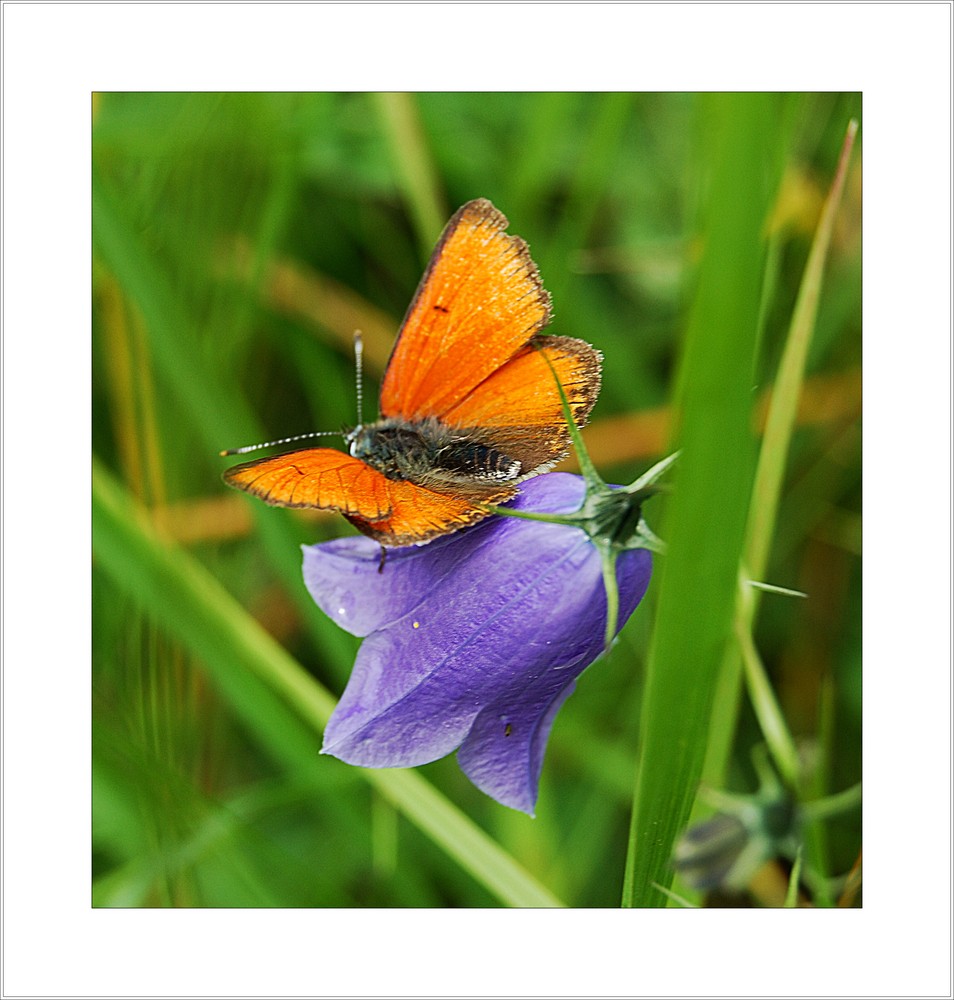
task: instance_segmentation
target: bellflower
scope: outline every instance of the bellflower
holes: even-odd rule
[[[322,751],[349,763],[372,768],[417,766],[457,751],[460,768],[477,787],[507,806],[533,814],[547,740],[558,710],[573,690],[578,676],[603,652],[607,636],[606,560],[586,527],[509,517],[491,517],[476,526],[422,545],[389,550],[381,573],[380,545],[368,538],[356,536],[304,547],[304,583],[321,609],[344,629],[363,639],[351,677],[326,729]],[[552,472],[527,481],[510,507],[516,513],[571,514],[585,507],[586,485],[580,476]],[[610,629],[615,635],[647,592],[653,560],[647,548],[619,546],[614,554],[619,609],[610,608]]]

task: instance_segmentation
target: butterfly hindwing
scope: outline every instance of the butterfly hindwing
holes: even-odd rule
[[[251,494],[273,506],[332,509],[347,515],[360,513],[372,521],[389,516],[392,510],[388,488],[389,480],[366,463],[349,455],[330,448],[303,449],[241,464],[227,470],[224,474],[225,483]]]
[[[373,522],[359,516],[345,515],[360,531],[385,545],[395,546],[418,544],[459,529],[484,518],[489,512],[482,504],[489,502],[501,502],[513,496],[517,489],[511,484],[500,485],[491,493],[486,488],[458,486],[451,492],[441,492],[409,481],[389,482],[392,513],[389,517]]]
[[[521,478],[552,466],[568,454],[570,441],[556,380],[561,382],[575,422],[580,427],[585,425],[599,393],[601,378],[601,354],[585,342],[573,338],[538,336],[504,365],[488,377],[481,385],[444,415],[443,422],[521,463]]]

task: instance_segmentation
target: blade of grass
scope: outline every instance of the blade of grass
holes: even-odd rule
[[[164,271],[157,266],[120,201],[93,168],[93,192],[94,247],[124,292],[139,309],[148,332],[148,346],[157,377],[171,389],[212,456],[234,441],[262,441],[266,435],[238,392],[210,368],[198,348],[195,322],[182,308]],[[282,580],[313,635],[342,657],[345,649],[340,632],[326,621],[307,595],[301,583],[298,544],[293,522],[286,511],[271,510],[253,501],[249,504],[269,559]]]
[[[557,91],[535,93],[527,96],[527,110],[523,119],[524,129],[520,145],[522,155],[515,157],[511,169],[498,180],[506,186],[502,189],[507,211],[515,219],[542,221],[540,213],[557,175],[562,180],[554,153],[566,131],[567,123],[575,120],[581,100],[587,95],[578,93]]]
[[[97,564],[162,626],[200,659],[210,678],[256,738],[281,765],[308,776],[318,765],[317,738],[334,708],[334,699],[224,591],[217,581],[188,554],[160,538],[144,513],[98,463],[93,464],[93,524],[94,554]],[[464,869],[506,905],[534,907],[563,905],[508,854],[422,778],[412,771],[359,769],[359,773]]]
[[[586,132],[582,135],[575,168],[570,176],[565,205],[560,214],[559,228],[550,241],[552,245],[577,251],[587,245],[587,235],[600,206],[600,199],[605,196],[617,157],[617,152],[631,120],[634,96],[626,91],[595,95],[592,116],[587,122]],[[548,266],[544,273],[554,272],[550,282],[559,281],[560,274],[570,281],[570,275],[565,266],[557,268],[555,259],[552,268]],[[556,302],[562,301],[566,297],[564,292],[556,285],[551,291]],[[545,255],[543,265],[548,264]]]
[[[784,903],[784,908],[795,908],[798,903],[798,889],[802,866],[802,855],[800,849],[796,856],[792,870],[790,874],[789,882]]]
[[[834,742],[835,720],[835,690],[833,680],[830,675],[823,679],[819,696],[817,743],[817,764],[807,778],[805,789],[810,800],[816,802],[824,797],[829,791],[832,748]],[[805,852],[808,862],[814,871],[825,873],[831,872],[829,855],[828,832],[824,823],[819,821],[822,817],[810,816],[805,828]],[[831,894],[828,879],[820,879],[821,892],[814,901],[818,907],[829,907],[834,905],[835,901]]]
[[[650,650],[642,722],[642,751],[636,780],[623,897],[623,906],[666,906],[666,897],[654,884],[669,887],[672,876],[669,860],[676,836],[687,820],[702,768],[714,692],[731,626],[755,458],[751,421],[753,369],[760,301],[764,227],[773,181],[768,167],[772,150],[765,148],[778,102],[771,94],[703,95],[700,109],[709,128],[701,154],[713,169],[706,203],[705,248],[680,371],[681,430],[676,446],[682,449],[666,530],[669,549],[662,566],[657,622]]]
[[[857,125],[853,120],[847,131],[836,174],[817,227],[798,294],[776,382],[771,395],[753,489],[743,560],[742,579],[762,579],[765,573],[771,541],[774,532],[788,450],[796,422],[798,402],[804,382],[806,358],[817,313],[823,273]],[[717,786],[723,785],[738,711],[728,711],[713,720],[713,736],[704,770],[705,783]],[[765,677],[758,678],[759,666],[749,671],[749,690],[766,734],[788,732],[775,701],[758,693],[771,690]],[[742,673],[742,657],[738,649],[729,649],[720,679],[720,704],[737,705]],[[738,594],[736,633],[750,635],[759,603],[759,594],[743,584]],[[772,742],[779,771],[791,781],[794,777],[793,740],[787,734]]]
[[[400,92],[374,93],[373,98],[386,136],[402,193],[410,208],[417,234],[418,244],[425,260],[429,257],[447,218],[447,213],[443,210],[437,173],[428,146],[414,95]]]
[[[857,129],[857,122],[851,121],[848,126],[836,173],[822,212],[809,254],[797,298],[786,343],[771,398],[755,480],[745,548],[745,567],[752,578],[761,579],[765,572],[774,529],[791,437],[795,426],[799,396],[805,375],[805,365],[817,315],[823,275]]]
[[[737,619],[736,634],[750,698],[758,716],[763,736],[781,777],[790,788],[797,786],[799,775],[799,761],[797,747],[788,727],[749,630]]]
[[[805,366],[818,309],[823,274],[858,123],[852,120],[848,125],[835,176],[818,223],[800,286],[775,384],[771,395],[753,488],[734,625],[738,646],[727,650],[718,683],[718,704],[726,709],[715,714],[703,774],[705,783],[716,788],[724,785],[738,715],[740,686],[744,677],[754,711],[780,774],[792,789],[799,788],[800,773],[797,749],[754,644],[752,632],[760,601],[760,591],[744,581],[761,579],[765,574],[776,521],[787,458],[805,376]],[[807,829],[807,860],[814,871],[825,871],[823,843],[816,822]],[[818,898],[818,905],[830,905],[826,898]]]
[[[147,327],[150,347],[160,376],[175,390],[183,406],[208,444],[211,454],[215,454],[231,440],[259,440],[261,429],[237,400],[237,396],[203,364],[197,345],[195,323],[180,305],[167,277],[153,262],[153,258],[114,194],[102,180],[94,166],[92,181],[92,206],[94,247],[123,290],[138,306]]]

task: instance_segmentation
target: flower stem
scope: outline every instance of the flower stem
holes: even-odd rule
[[[616,570],[617,553],[610,544],[599,544],[603,580],[606,599],[606,622],[604,636],[604,650],[608,651],[616,633],[619,608],[619,597]]]

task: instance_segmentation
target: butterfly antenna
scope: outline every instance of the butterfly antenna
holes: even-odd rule
[[[226,449],[219,452],[220,456],[227,456],[244,454],[269,447],[281,445],[312,438],[324,436],[344,436],[338,431],[316,431],[302,434],[232,449]]]
[[[349,440],[354,431],[348,433],[337,431],[316,431],[242,447],[220,451],[220,456],[240,455],[266,448],[322,436],[342,436]],[[354,346],[356,381],[356,389],[358,428],[363,425],[362,408],[363,390],[362,386],[363,360],[363,341],[361,332],[356,330],[354,334]]]
[[[356,391],[357,417],[357,428],[363,427],[363,339],[360,331],[356,330],[354,334],[354,344]]]

